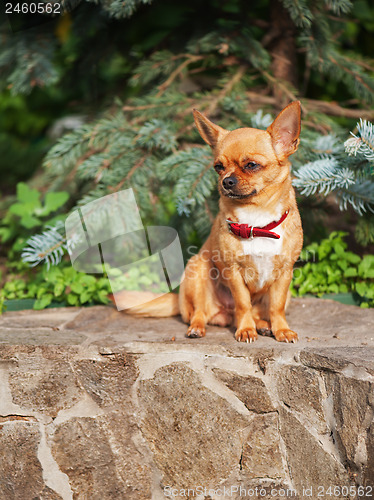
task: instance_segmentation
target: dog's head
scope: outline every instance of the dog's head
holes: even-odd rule
[[[283,109],[266,131],[252,128],[240,128],[233,131],[226,130],[215,124],[197,110],[193,112],[196,125],[202,138],[212,148],[214,155],[214,167],[220,177],[219,184],[219,189],[221,196],[243,203],[254,201],[256,197],[263,193],[269,198],[289,176],[290,172],[288,157],[296,151],[299,143],[301,106],[299,101],[295,101]]]

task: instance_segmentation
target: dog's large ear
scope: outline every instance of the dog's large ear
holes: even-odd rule
[[[271,125],[268,127],[267,132],[271,135],[274,149],[278,158],[281,160],[286,158],[296,151],[299,143],[299,139],[301,123],[301,106],[300,101],[294,101],[282,110]]]
[[[194,108],[193,112],[195,123],[201,136],[205,142],[213,148],[215,147],[219,140],[220,140],[229,132],[224,129],[210,121],[207,117],[200,112]]]

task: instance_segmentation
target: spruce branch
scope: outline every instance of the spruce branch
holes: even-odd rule
[[[36,87],[42,87],[56,83],[59,78],[59,74],[53,62],[54,54],[56,47],[56,41],[53,34],[37,33],[32,29],[25,32],[15,33],[11,36],[2,35],[2,53],[0,56],[0,87],[4,88],[9,87],[12,94],[28,94]]]
[[[355,183],[354,173],[347,168],[341,168],[335,158],[326,156],[312,162],[310,162],[299,168],[295,173],[295,178],[293,181],[293,185],[299,190],[302,195],[310,196],[318,192],[321,194],[326,195],[333,190],[341,188],[348,188],[350,185]]]
[[[316,112],[326,114],[332,116],[344,117],[348,118],[357,119],[361,117],[368,119],[374,119],[374,110],[368,109],[353,109],[345,108],[333,102],[322,101],[306,98],[300,98],[303,110],[307,115],[312,112]],[[252,91],[246,91],[246,95],[250,103],[254,106],[256,110],[264,106],[271,106],[273,107],[277,105],[277,100],[272,96]]]
[[[318,192],[325,195],[334,190],[341,210],[346,210],[349,204],[361,215],[368,210],[374,213],[374,183],[371,176],[372,170],[365,167],[374,161],[374,127],[372,123],[361,119],[357,125],[358,135],[354,135],[344,143],[345,151],[352,159],[342,156],[342,149],[337,142],[335,136],[317,138],[314,142],[313,151],[330,148],[330,155],[308,163],[296,170],[293,184],[300,190],[301,194],[310,195]],[[343,162],[346,166],[340,167]]]
[[[136,138],[136,144],[149,150],[158,149],[166,153],[171,152],[176,150],[177,142],[173,131],[171,125],[162,120],[160,120],[155,118],[146,122],[140,129]]]
[[[136,171],[138,169],[142,167],[147,159],[150,155],[150,154],[146,155],[145,153],[138,162],[134,164],[128,173],[117,185],[113,187],[109,186],[109,192],[113,193],[118,191],[127,183],[128,183]]]
[[[358,243],[359,243],[363,246],[366,246],[370,244],[374,244],[374,218],[368,214],[364,217],[361,217],[358,221],[355,230],[355,237]]]
[[[357,182],[351,186],[343,187],[337,192],[338,197],[340,201],[339,205],[341,210],[346,210],[349,203],[356,211],[360,215],[361,215],[368,210],[374,214],[374,184],[369,178],[360,182]]]
[[[67,249],[67,238],[60,233],[64,228],[63,222],[59,222],[54,226],[46,226],[47,230],[33,236],[26,241],[26,245],[21,254],[22,260],[30,265],[32,267],[44,262],[49,270],[50,265],[56,265],[61,261],[64,254]]]
[[[179,213],[190,214],[192,209],[198,206],[203,206],[207,198],[209,198],[217,182],[216,174],[211,167],[211,161],[210,152],[207,147],[194,147],[184,151],[180,151],[164,159],[159,165],[158,172],[162,180],[167,179],[175,184],[173,191],[173,197],[176,201]]]
[[[209,116],[213,115],[218,107],[233,90],[243,77],[246,71],[247,67],[246,65],[241,65],[235,73],[226,82],[223,87],[219,92],[217,96],[213,95],[204,99],[198,107],[203,110]],[[182,128],[179,133],[180,136],[184,135],[190,131],[195,127],[194,123],[190,123]],[[185,113],[191,114],[192,112],[193,106],[186,109]]]
[[[130,80],[130,84],[133,86],[140,85],[138,84],[144,85],[149,83],[153,80],[159,79],[161,77],[166,77],[172,73],[176,66],[178,60],[189,56],[185,54],[174,54],[167,50],[155,51],[150,57],[139,64]]]
[[[260,108],[251,118],[251,124],[253,128],[256,128],[266,130],[271,124],[273,120],[273,117],[269,114],[264,114],[262,110]]]
[[[353,3],[349,0],[325,0],[325,3],[328,8],[333,12],[338,15],[342,13],[347,13],[352,9],[353,5]]]
[[[161,97],[165,91],[183,71],[183,70],[191,64],[200,60],[205,59],[205,56],[197,55],[193,55],[191,54],[173,71],[164,83],[159,86],[159,90],[157,94],[156,93],[156,97]]]
[[[370,161],[374,161],[374,125],[366,120],[359,119],[361,121],[357,124],[358,136],[354,135],[351,131],[352,138],[349,139],[344,143],[346,152],[350,155],[363,155],[366,159]]]
[[[109,2],[102,0],[86,0],[88,1],[92,1],[96,3],[100,2],[111,17],[118,19],[131,17],[141,4],[149,4],[153,0],[113,0]]]
[[[220,102],[224,99],[224,97],[231,93],[235,85],[239,83],[248,68],[244,65],[240,65],[238,69],[224,86],[220,91],[217,96],[213,98],[213,99],[206,110],[207,115],[212,115]]]
[[[300,0],[296,1],[288,0],[282,0],[283,5],[288,11],[290,15],[296,26],[303,28],[310,27],[313,21],[314,17],[308,5],[308,0]]]
[[[325,135],[321,135],[316,138],[313,144],[313,151],[318,154],[327,155],[339,153],[343,152],[343,147],[339,139],[336,134],[330,134]]]

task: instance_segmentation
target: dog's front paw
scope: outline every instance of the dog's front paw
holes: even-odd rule
[[[274,332],[274,336],[277,341],[282,342],[293,342],[293,343],[297,342],[298,338],[298,337],[297,333],[289,329],[285,329],[283,330],[279,330]]]
[[[238,342],[244,342],[251,343],[257,339],[257,331],[253,328],[241,328],[243,329],[238,329],[235,334],[235,337]]]
[[[191,325],[188,330],[186,334],[187,337],[192,338],[200,338],[205,336],[206,332],[206,331],[204,327]]]

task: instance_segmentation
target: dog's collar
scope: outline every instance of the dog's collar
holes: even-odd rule
[[[241,224],[234,222],[230,219],[226,219],[230,231],[235,235],[245,239],[251,239],[255,237],[266,237],[275,239],[279,239],[280,235],[271,231],[273,229],[281,224],[286,218],[289,212],[288,209],[278,221],[274,221],[263,227],[259,228],[260,227],[249,226],[246,224]]]

